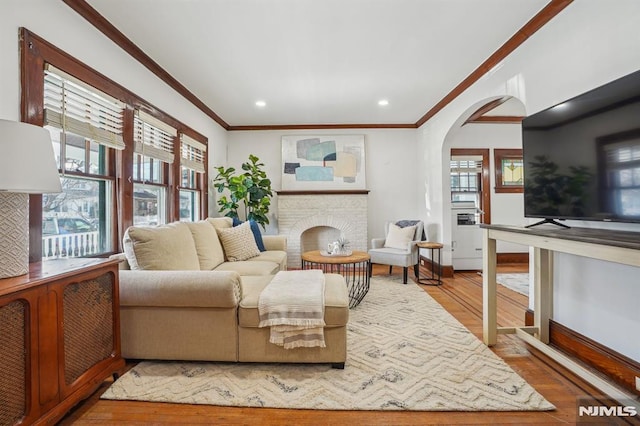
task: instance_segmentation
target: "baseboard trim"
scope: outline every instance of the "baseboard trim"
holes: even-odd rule
[[[442,278],[452,278],[454,275],[454,270],[452,265],[440,265],[436,261],[434,267],[437,268],[440,266],[442,269]],[[420,267],[427,271],[431,274],[431,259],[425,257],[420,255],[419,263]]]
[[[569,355],[600,372],[614,382],[635,395],[640,395],[640,391],[635,389],[635,377],[640,377],[640,363],[633,360],[604,345],[585,336],[551,319],[549,324],[550,340],[550,345]],[[534,311],[528,308],[525,312],[525,326],[532,326]]]
[[[497,264],[508,264],[512,263],[529,264],[529,258],[528,253],[497,253]],[[442,277],[449,278],[454,277],[454,269],[452,265],[441,265],[442,269]],[[420,255],[420,266],[430,273],[431,271],[431,260],[428,258]],[[435,265],[436,269],[439,265],[436,261]]]
[[[527,264],[529,263],[529,253],[497,253],[496,258],[497,263],[500,264],[518,263]]]
[[[550,343],[560,349],[564,352],[573,356],[599,371],[626,389],[640,396],[640,391],[636,390],[635,385],[635,377],[640,377],[640,363],[633,360],[563,325],[550,319]]]

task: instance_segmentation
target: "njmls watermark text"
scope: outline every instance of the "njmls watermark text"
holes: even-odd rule
[[[619,401],[608,398],[579,398],[577,408],[577,424],[594,424],[592,423],[617,425],[618,424],[628,424],[631,420],[631,424],[635,424],[633,417],[640,423],[640,411],[638,402],[633,400],[623,400]]]

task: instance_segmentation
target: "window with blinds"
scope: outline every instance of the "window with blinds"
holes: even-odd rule
[[[160,120],[142,111],[136,111],[134,118],[134,165],[133,170],[134,180],[133,225],[154,225],[167,223],[167,194],[168,182],[166,165],[174,162],[174,144],[177,134],[176,129]]]
[[[205,170],[205,165],[206,145],[182,133],[181,138],[181,154],[182,160],[181,162],[182,166],[203,174]]]
[[[29,223],[32,240],[42,236],[42,244],[30,244],[30,257],[43,259],[70,256],[87,256],[120,252],[123,232],[132,224],[152,224],[170,222],[187,217],[191,221],[207,212],[206,138],[186,124],[164,113],[156,114],[157,108],[130,90],[24,30],[21,41],[22,50],[21,75],[29,84],[22,99],[21,107],[28,121],[41,123],[50,132],[63,190],[61,194],[42,194],[42,215],[31,215]],[[188,133],[191,137],[178,138],[179,133]]]
[[[175,137],[177,136],[177,130],[152,116],[141,111],[136,111],[134,122],[134,151],[141,155],[163,161],[167,163],[173,163],[174,159],[174,155],[173,150]]]
[[[44,76],[44,126],[49,130],[61,173],[62,194],[44,194],[42,203],[43,213],[42,225],[43,233],[43,243],[42,258],[85,256],[113,251],[112,241],[115,170],[111,161],[110,151],[124,149],[123,130],[124,104],[99,90],[47,64]],[[85,224],[81,228],[76,224]]]
[[[181,138],[181,188],[179,192],[180,218],[181,221],[195,221],[199,219],[200,215],[200,207],[202,192],[200,187],[201,183],[201,177],[205,171],[205,165],[206,145],[182,133]]]
[[[84,137],[102,145],[119,150],[125,147],[122,135],[124,104],[113,98],[63,72],[47,64],[45,72],[44,93],[44,120],[45,124],[79,136]]]
[[[480,188],[479,180],[482,172],[482,158],[478,159],[472,158],[459,158],[454,158],[450,161],[451,183],[451,192],[479,192]]]

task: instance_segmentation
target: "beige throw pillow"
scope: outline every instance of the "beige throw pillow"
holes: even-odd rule
[[[392,223],[389,224],[387,238],[386,236],[384,247],[391,248],[401,249],[406,250],[409,242],[413,240],[415,233],[416,229],[415,225],[402,228]]]
[[[245,222],[238,226],[230,228],[218,228],[217,231],[223,246],[226,256],[229,261],[242,261],[259,255],[260,253],[251,230],[249,222]]]
[[[191,231],[195,244],[201,270],[211,270],[224,262],[224,252],[215,228],[207,219],[202,221],[187,223]]]
[[[127,229],[123,238],[124,253],[132,270],[199,270],[200,266],[194,241],[190,229],[185,223],[176,222],[170,224],[150,227],[134,226]]]

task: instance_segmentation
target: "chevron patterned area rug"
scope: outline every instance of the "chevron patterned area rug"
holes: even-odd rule
[[[373,277],[369,292],[360,305],[351,310],[348,331],[348,358],[344,370],[332,369],[329,365],[253,364],[177,362],[142,362],[121,377],[101,396],[105,399],[148,401],[229,406],[341,410],[497,411],[550,410],[555,408],[425,292],[413,283],[404,285],[389,280]]]

